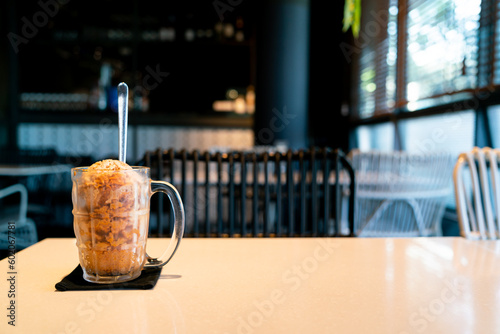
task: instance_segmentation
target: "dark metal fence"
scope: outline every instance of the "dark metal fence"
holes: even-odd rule
[[[350,163],[341,150],[326,148],[312,148],[306,150],[279,152],[236,151],[224,152],[204,152],[167,149],[147,152],[139,164],[151,167],[152,179],[168,181],[177,188],[184,202],[187,223],[185,237],[291,237],[354,236],[354,172]],[[158,198],[152,202],[151,235],[162,236],[171,229],[170,207],[165,202],[162,194],[157,194]],[[341,211],[347,205],[347,215]]]

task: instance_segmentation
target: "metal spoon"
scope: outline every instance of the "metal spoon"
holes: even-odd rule
[[[122,82],[119,83],[117,88],[118,102],[118,112],[119,134],[119,160],[122,162],[126,162],[126,154],[127,136],[128,114],[128,87],[126,83]]]

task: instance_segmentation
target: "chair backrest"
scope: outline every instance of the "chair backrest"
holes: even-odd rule
[[[15,228],[16,249],[20,250],[33,244],[38,241],[38,235],[36,226],[33,220],[27,217],[28,197],[28,191],[24,185],[20,184],[15,184],[0,190],[0,201],[5,198],[16,193],[20,194],[19,206],[17,208],[18,214],[12,217],[4,216],[4,212],[0,212],[0,249],[5,250],[12,248],[13,225]]]
[[[23,221],[27,218],[28,196],[28,192],[26,188],[23,184],[18,183],[7,187],[0,190],[0,200],[11,195],[15,193],[20,193],[19,207],[19,213],[17,219],[19,221]]]
[[[386,152],[374,151],[362,152],[358,150],[352,150],[348,156],[355,171],[356,177],[356,193],[355,232],[357,236],[374,237],[397,237],[441,235],[441,222],[444,214],[446,199],[452,192],[452,173],[454,160],[451,154],[436,152],[423,153],[398,151]]]
[[[500,179],[498,170],[500,161],[500,150],[487,147],[481,148],[475,147],[472,151],[462,153],[456,162],[453,175],[455,190],[456,207],[460,230],[462,236],[469,239],[500,239],[500,223],[499,219],[500,205]]]
[[[326,148],[318,149],[312,148],[307,150],[281,152],[255,151],[204,152],[168,149],[146,153],[140,164],[151,167],[153,179],[165,180],[173,184],[179,191],[184,203],[186,214],[186,236],[199,237],[247,237],[352,236],[354,216],[354,172],[342,151]],[[159,235],[171,228],[171,217],[164,219],[164,204],[160,196],[155,206],[158,210],[156,227]],[[349,194],[349,227],[341,228],[341,206],[342,192]],[[153,230],[156,222],[151,218]]]

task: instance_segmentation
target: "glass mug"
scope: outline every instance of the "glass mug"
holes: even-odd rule
[[[74,228],[79,255],[80,264],[83,270],[83,278],[87,281],[95,283],[115,283],[129,281],[138,277],[144,267],[162,267],[172,258],[179,245],[184,231],[185,221],[185,215],[182,201],[175,187],[166,182],[150,180],[150,167],[134,167],[124,170],[88,170],[88,167],[78,167],[71,169]],[[152,258],[146,252],[146,246],[149,227],[150,197],[157,192],[161,192],[167,195],[172,203],[174,218],[174,226],[173,233],[167,248],[160,258]]]

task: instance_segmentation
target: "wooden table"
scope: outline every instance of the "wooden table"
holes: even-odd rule
[[[0,281],[1,333],[245,333],[465,333],[500,333],[500,241],[471,241],[460,238],[326,238],[184,239],[172,261],[166,265],[156,286],[151,290],[80,291],[58,292],[53,286],[78,264],[75,239],[46,239],[16,254],[14,274],[10,274],[8,259],[0,261],[3,277]],[[152,255],[161,251],[166,239],[150,239],[148,246]],[[15,301],[15,328],[8,325],[8,306]],[[15,277],[15,297],[8,298],[10,275]]]

